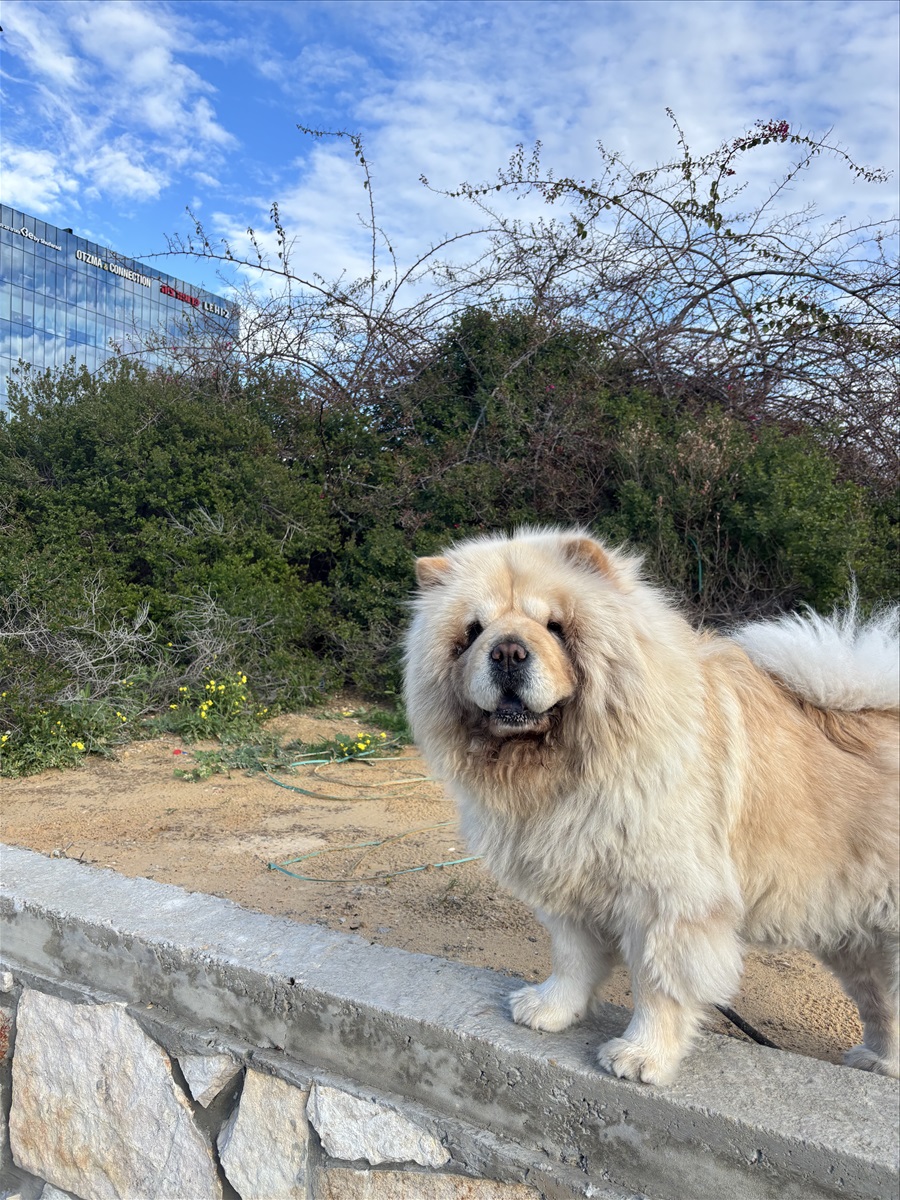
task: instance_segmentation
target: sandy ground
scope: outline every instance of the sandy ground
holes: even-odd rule
[[[460,858],[467,854],[458,834],[454,808],[435,782],[421,780],[426,769],[410,747],[399,761],[307,768],[279,779],[329,798],[312,797],[276,785],[264,776],[234,772],[191,783],[175,778],[173,767],[191,765],[191,748],[172,737],[129,745],[115,761],[89,758],[81,769],[2,781],[2,839],[7,842],[230,899],[252,909],[360,934],[375,943],[426,952],[531,980],[543,979],[550,969],[549,938],[527,908],[503,894],[479,861],[395,875],[390,881],[368,878],[381,872]],[[861,1036],[857,1013],[826,969],[804,953],[750,953],[741,990],[732,1007],[779,1047],[836,1062]],[[312,744],[365,729],[358,718],[301,715],[281,718],[271,724],[282,735]],[[288,869],[337,882],[307,882],[268,866],[320,850],[329,850]],[[606,985],[607,1000],[631,1007],[628,979],[622,970]],[[744,1035],[718,1014],[710,1014],[709,1027],[742,1039]],[[334,848],[407,834],[380,846],[334,852]]]

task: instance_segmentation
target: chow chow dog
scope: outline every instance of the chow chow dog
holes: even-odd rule
[[[831,968],[860,1009],[865,1040],[846,1055],[848,1065],[896,1077],[898,1073],[898,759],[898,696],[900,669],[896,608],[863,623],[854,606],[827,619],[811,614],[744,625],[729,636],[695,631],[662,592],[643,580],[639,560],[577,531],[525,530],[516,535],[475,538],[417,563],[418,586],[405,653],[405,697],[416,743],[458,803],[468,844],[512,893],[532,906],[551,934],[553,971],[545,983],[516,990],[510,1001],[514,1020],[538,1030],[562,1030],[583,1016],[614,962],[624,960],[631,972],[635,1011],[626,1031],[599,1049],[599,1066],[618,1076],[655,1084],[671,1082],[709,1004],[727,1004],[738,986],[745,944],[805,947]]]

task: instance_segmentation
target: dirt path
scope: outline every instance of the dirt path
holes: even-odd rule
[[[284,781],[333,798],[314,798],[279,787],[263,775],[217,775],[197,783],[174,778],[174,765],[190,763],[191,748],[171,737],[131,745],[114,761],[89,758],[81,769],[3,781],[2,840],[49,854],[62,854],[123,872],[225,897],[257,910],[355,932],[376,943],[425,952],[510,973],[530,981],[545,977],[550,967],[548,938],[528,909],[503,894],[479,862],[396,875],[388,882],[363,878],[382,871],[460,858],[467,854],[457,832],[454,809],[435,782],[422,782],[423,765],[410,748],[402,761],[372,765],[351,764],[280,776]],[[748,1021],[781,1047],[836,1062],[862,1036],[855,1010],[828,972],[805,953],[750,954],[741,992],[733,1006]],[[293,716],[280,718],[270,726],[284,736],[312,744],[358,732],[360,721],[342,717]],[[304,882],[267,866],[308,853],[437,826],[382,846],[321,855],[289,868],[305,874],[352,882]],[[605,989],[609,1001],[630,1007],[628,978],[620,971]],[[719,1032],[743,1036],[715,1013],[709,1024]]]

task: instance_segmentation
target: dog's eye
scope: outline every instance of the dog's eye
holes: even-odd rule
[[[564,635],[563,627],[559,622],[551,621],[547,625],[548,631],[561,639]]]
[[[455,652],[457,656],[462,655],[482,633],[483,628],[479,622],[473,622],[467,628],[463,637],[456,643]]]

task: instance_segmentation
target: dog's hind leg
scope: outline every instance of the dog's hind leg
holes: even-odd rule
[[[553,964],[553,972],[543,984],[524,987],[510,996],[512,1014],[515,1021],[539,1030],[558,1031],[566,1028],[582,1018],[588,1010],[595,989],[603,982],[617,958],[615,952],[598,939],[589,929],[566,918],[556,917],[540,912],[539,917],[550,933]]]
[[[836,974],[847,993],[857,1004],[864,1027],[863,1043],[850,1049],[845,1056],[845,1063],[849,1066],[894,1077],[900,1077],[900,949],[896,935],[880,934],[873,944],[855,947],[839,954],[823,956],[823,960]]]

